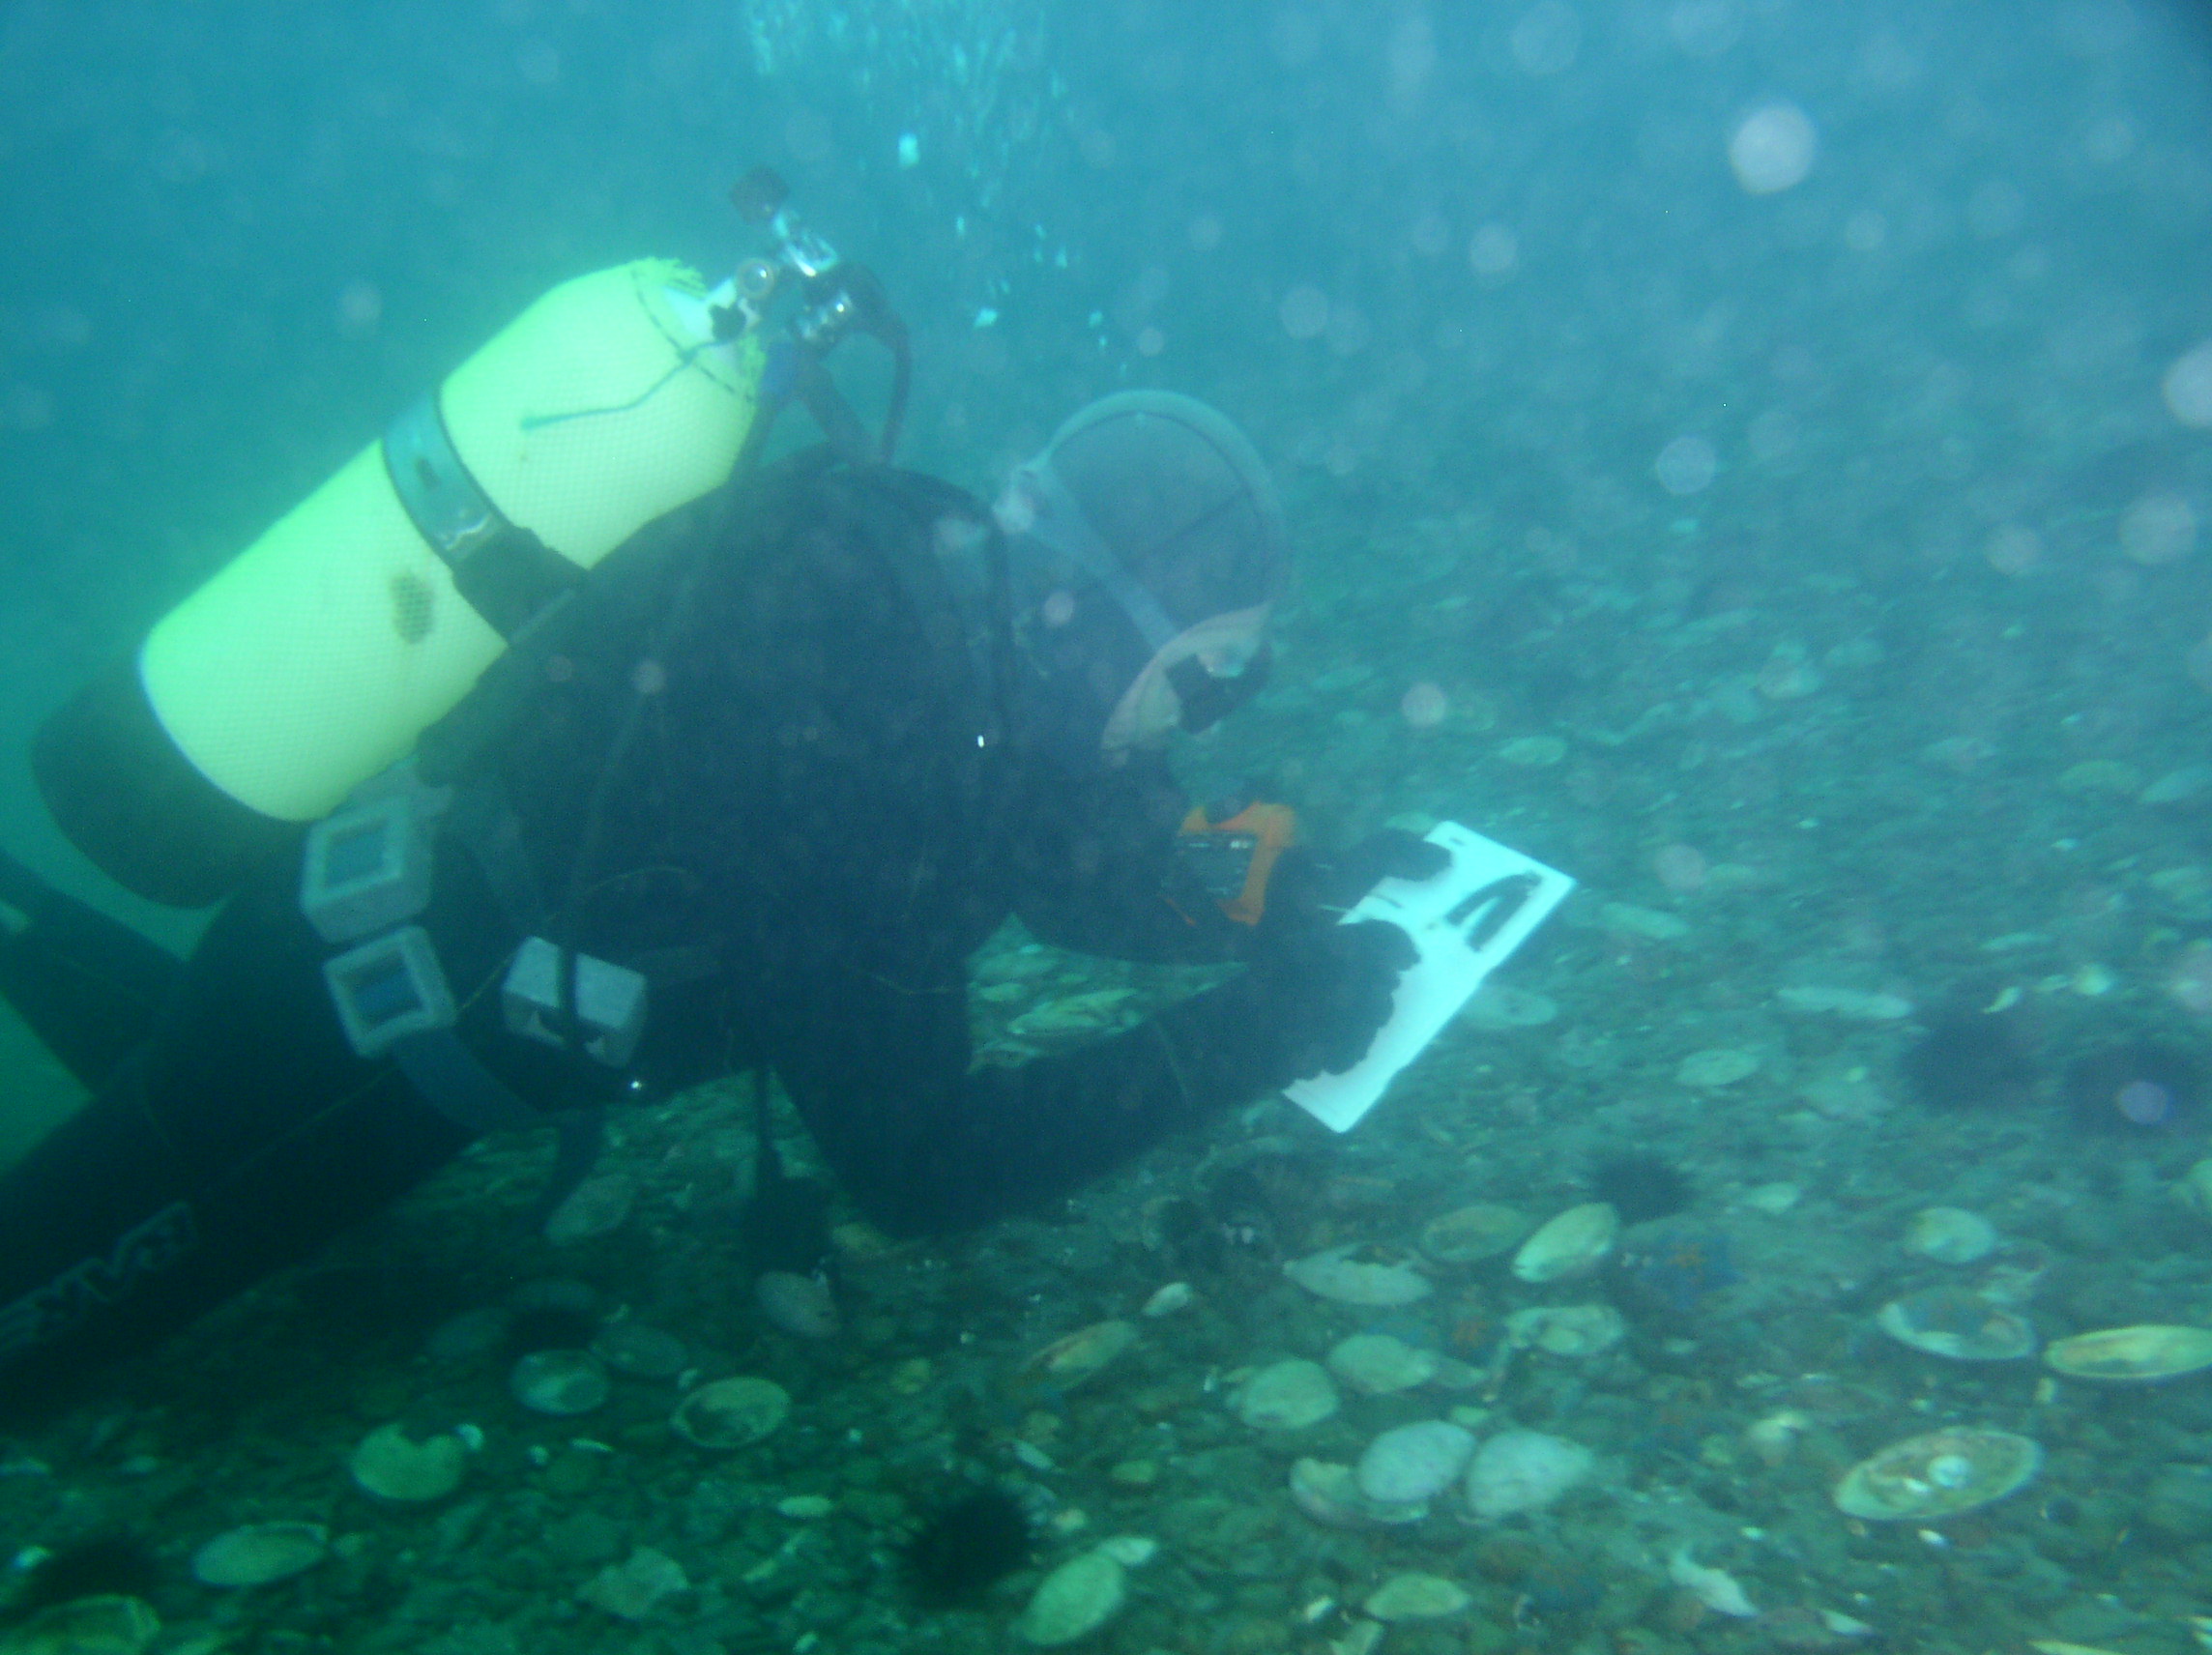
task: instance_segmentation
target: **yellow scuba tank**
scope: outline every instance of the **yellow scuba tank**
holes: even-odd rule
[[[41,728],[32,758],[43,794],[65,833],[119,882],[157,901],[194,906],[220,898],[260,856],[409,751],[422,731],[455,706],[516,632],[560,600],[574,581],[649,521],[712,490],[729,476],[757,415],[765,352],[754,332],[720,341],[703,279],[676,263],[645,260],[568,280],[538,300],[390,428],[154,626],[133,659],[87,686]]]

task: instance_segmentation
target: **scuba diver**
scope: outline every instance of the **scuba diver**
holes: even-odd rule
[[[754,407],[691,501],[625,526],[590,566],[494,490],[497,447],[466,422],[486,400],[470,365],[153,631],[136,659],[89,685],[41,731],[33,766],[56,820],[102,865],[148,895],[221,904],[187,962],[0,857],[0,991],[94,1095],[0,1179],[0,1401],[61,1400],[97,1362],[139,1350],[387,1205],[486,1131],[556,1123],[563,1143],[549,1202],[588,1169],[602,1111],[744,1070],[773,1075],[859,1212],[895,1236],[950,1233],[1062,1198],[1179,1130],[1366,1053],[1413,947],[1394,926],[1337,922],[1376,878],[1433,872],[1435,848],[1386,835],[1330,862],[1287,840],[1279,808],[1190,810],[1163,754],[1171,730],[1206,730],[1259,688],[1289,560],[1281,510],[1258,454],[1229,420],[1185,396],[1124,392],[1074,414],[994,505],[888,462],[898,412],[865,444],[808,352],[780,367],[755,306],[736,302],[686,336],[656,308],[631,395],[588,390],[590,413],[629,417],[718,351],[749,374],[756,406],[802,399],[833,440],[772,464],[752,463],[766,420]],[[1123,1031],[1013,1066],[978,1066],[970,1046],[967,958],[1011,915],[1051,944],[1127,960],[1242,962],[1243,971]],[[284,670],[433,647],[462,621],[490,623],[492,664],[463,659],[449,706],[420,693],[420,655],[405,654],[410,711],[340,764],[270,732],[346,737],[366,692],[263,682],[273,592],[326,589],[340,556],[364,559],[383,629],[356,643],[328,602],[292,610],[326,631]],[[866,280],[799,232],[776,204],[781,271],[808,265],[801,318],[875,309],[877,336],[902,344]],[[339,799],[282,800],[319,764]],[[420,553],[357,549],[389,519]],[[316,579],[298,577],[297,544],[313,543]],[[522,602],[551,564],[556,595]],[[622,305],[649,291],[626,266]]]

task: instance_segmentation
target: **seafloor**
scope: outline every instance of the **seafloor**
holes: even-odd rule
[[[1091,1647],[1118,1655],[1885,1648],[1964,1655],[2044,1647],[2179,1655],[2212,1605],[2212,1378],[2103,1383],[2057,1377],[2037,1359],[1948,1361],[1884,1336],[1876,1313],[1907,1291],[1985,1287],[1994,1260],[2040,1339],[2133,1323],[2212,1324],[2212,1222],[2172,1192],[2204,1149],[2190,1076],[2168,1073],[2168,1117],[2145,1126],[2066,1092],[2156,1046],[2197,1042],[2212,881],[2201,857],[2212,780],[2186,723],[2112,718],[2068,653],[2069,600],[1965,584],[1904,616],[1876,578],[1728,559],[1690,516],[1621,526],[1645,548],[1634,579],[1569,540],[1371,498],[1337,521],[1306,522],[1313,573],[1286,622],[1279,682],[1236,731],[1187,756],[1194,778],[1259,777],[1333,840],[1392,821],[1453,816],[1580,876],[1585,886],[1505,975],[1519,996],[1455,1026],[1365,1125],[1338,1140],[1283,1103],[1256,1103],[1056,1210],[947,1245],[881,1248],[846,1230],[843,1333],[816,1340],[778,1331],[755,1309],[735,1228],[752,1128],[743,1087],[723,1085],[621,1120],[601,1170],[614,1227],[557,1247],[525,1228],[548,1145],[491,1143],[329,1256],[224,1311],[0,1454],[0,1534],[17,1549],[135,1533],[158,1551],[159,1649],[498,1654],[1003,1651],[1042,1571],[1118,1535],[1158,1543]],[[1631,1227],[1592,1274],[1529,1285],[1498,1258],[1427,1269],[1434,1292],[1397,1309],[1331,1303],[1286,1279],[1282,1263],[1347,1241],[1412,1258],[1426,1221],[1478,1201],[1542,1219],[1588,1197],[1600,1163],[1634,1151],[1669,1162],[1690,1186],[1683,1211]],[[1449,1491],[1416,1523],[1327,1527],[1292,1502],[1293,1461],[1351,1462],[1386,1427],[1436,1417],[1554,1434],[1595,1451],[1592,1474],[1547,1508],[1479,1523]],[[509,1395],[509,1349],[451,1335],[452,1318],[552,1280],[595,1317],[664,1329],[685,1347],[680,1377],[617,1377],[604,1406],[570,1419],[530,1413]],[[2025,1488],[1951,1518],[1867,1523],[1832,1502],[1845,1469],[1888,1442],[1952,1425],[2023,1434],[2046,1457]],[[1006,935],[978,961],[978,1020],[992,1060],[1130,1015],[1172,986],[1157,974],[1060,960]],[[923,1610],[899,1560],[923,1517],[981,1482],[1014,1490],[1040,1519],[1037,1563],[968,1609]],[[1244,1372],[1381,1331],[1449,1359],[1439,1379],[1289,1432],[1255,1429],[1235,1408]],[[457,1491],[428,1505],[379,1503],[348,1476],[354,1445],[390,1421],[422,1437],[472,1424],[482,1436]],[[774,1379],[795,1401],[789,1420],[755,1447],[715,1455],[670,1432],[681,1385],[736,1374]],[[327,1528],[328,1556],[278,1583],[218,1590],[193,1579],[194,1550],[233,1526],[281,1519]],[[1604,1302],[1626,1317],[1626,1340],[1592,1356],[1499,1355],[1505,1317],[1529,1304]],[[1078,1383],[1012,1383],[1024,1360],[1059,1335],[1115,1319],[1138,1327],[1134,1348]],[[1956,1265],[1906,1251],[1908,1222],[1931,1205],[1966,1208],[1995,1227],[1997,1252]],[[1463,1608],[1384,1626],[1360,1606],[1407,1570],[1456,1582]],[[631,1601],[591,1585],[644,1550],[657,1587]],[[1139,1313],[1171,1281],[1195,1292],[1168,1315]],[[1934,1029],[1942,1060],[1903,1060]]]

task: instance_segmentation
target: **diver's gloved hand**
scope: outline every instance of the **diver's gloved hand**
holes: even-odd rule
[[[1400,974],[1418,958],[1412,943],[1400,927],[1377,920],[1343,925],[1331,922],[1263,925],[1248,954],[1248,974],[1244,983],[1262,1083],[1277,1089],[1296,1080],[1348,1069],[1362,1059],[1391,1013],[1393,994]]]
[[[1382,878],[1393,877],[1418,881],[1433,877],[1450,864],[1447,850],[1404,830],[1384,828],[1341,853],[1326,856],[1302,846],[1294,846],[1279,857],[1267,882],[1266,912],[1259,930],[1287,925],[1333,924]]]

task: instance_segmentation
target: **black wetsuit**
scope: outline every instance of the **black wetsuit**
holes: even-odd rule
[[[1243,935],[1179,872],[1174,843],[1185,804],[1157,758],[1108,770],[1028,750],[1013,711],[1003,606],[952,577],[953,561],[988,587],[988,517],[970,496],[910,473],[830,473],[793,479],[754,499],[741,534],[663,534],[625,549],[598,570],[558,650],[513,656],[524,679],[486,760],[452,767],[472,835],[444,831],[426,915],[472,1050],[522,1095],[547,1108],[604,1094],[616,1078],[589,1061],[501,1031],[498,979],[530,922],[513,893],[535,891],[539,919],[578,951],[643,969],[654,985],[648,1030],[629,1071],[650,1096],[754,1063],[772,1066],[846,1190],[885,1229],[906,1234],[969,1226],[1072,1190],[1185,1122],[1308,1071],[1298,1021],[1256,971],[1071,1054],[972,1071],[965,960],[1010,913],[1055,944],[1129,958],[1226,958]],[[97,1095],[0,1182],[0,1393],[65,1382],[92,1359],[143,1347],[383,1205],[458,1150],[469,1137],[387,1062],[357,1059],[341,1035],[320,970],[332,953],[301,916],[298,855],[273,859],[218,913],[188,966],[53,892],[0,891],[32,911],[33,925],[0,946],[0,986]]]

